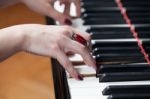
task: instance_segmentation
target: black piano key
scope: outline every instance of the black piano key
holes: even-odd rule
[[[139,18],[149,18],[150,14],[150,13],[143,13],[135,12],[133,13],[127,13],[129,17],[130,18],[134,18],[132,17],[136,18],[134,17]]]
[[[122,3],[127,5],[134,4],[132,5],[140,4],[145,5],[150,4],[150,1],[148,0],[144,0],[144,3],[143,0],[129,0],[131,1],[127,0],[122,0]]]
[[[145,26],[140,26],[135,28],[136,31],[139,32],[145,31],[149,32],[150,30],[150,25],[143,25]]]
[[[147,10],[143,9],[138,9],[140,10],[136,9],[138,10],[127,10],[127,14],[130,13],[149,13],[150,10],[148,8]],[[135,17],[136,19],[136,16],[132,16]],[[98,12],[98,11],[97,10],[97,12]],[[130,18],[131,18],[131,17],[130,16]]]
[[[109,2],[114,2],[114,0],[100,0],[102,1],[98,0],[91,0],[93,1],[89,0],[81,0],[84,2],[93,2],[94,1],[96,3],[100,2],[98,3],[106,2],[104,3]]]
[[[91,12],[102,12],[100,13],[107,12],[116,12],[114,13],[119,12],[121,15],[120,9],[117,7],[108,7],[104,8],[106,7],[102,8],[96,7],[92,7],[90,8],[85,10],[85,12],[88,12],[86,13]],[[126,8],[127,12],[127,13],[136,12],[142,13],[145,12],[149,12],[150,10],[150,9],[143,8],[137,7],[128,7]]]
[[[149,5],[150,7],[150,2],[148,1],[142,2],[144,1],[137,1],[139,2],[134,1],[134,2],[131,0],[131,3],[130,1],[128,2],[127,2],[124,0],[122,2],[124,7],[139,7],[144,8],[142,7],[146,8],[150,8]]]
[[[133,34],[130,32],[126,33],[122,32],[119,33],[115,32],[117,33],[109,32],[104,32],[106,33],[100,32],[92,32],[91,34],[92,40],[99,39],[126,39],[124,38],[128,39],[126,38],[130,39],[134,38]],[[138,31],[138,37],[141,39],[146,38],[144,39],[149,39],[150,37],[150,32],[143,32],[145,31],[139,33]]]
[[[115,26],[117,27],[92,27],[86,31],[89,32],[103,32],[103,33],[107,31],[108,32],[119,33],[123,33],[121,32],[125,33],[129,33],[130,31],[129,27],[121,27]]]
[[[123,52],[130,53],[139,53],[141,51],[139,47],[98,47],[94,49],[93,48],[92,54],[95,55],[101,54],[101,53],[105,54],[110,53],[125,53]],[[148,46],[149,47],[144,47],[145,51],[149,54],[150,54],[150,47]]]
[[[135,19],[131,18],[130,18],[132,23],[135,24],[149,24],[150,22],[150,18],[133,18]]]
[[[100,0],[102,1],[98,0],[91,0],[93,1],[89,0],[81,0],[84,2],[94,2],[92,1],[97,2],[115,2],[115,0]],[[142,0],[129,0],[131,1],[127,0],[123,0],[122,2],[133,2],[137,3],[138,2],[142,2]],[[145,0],[143,1],[148,2],[150,0]]]
[[[143,41],[142,43],[144,47],[149,46],[150,46],[150,41]]]
[[[82,13],[82,16],[81,16],[83,20],[87,19],[88,18],[105,18],[103,17],[108,18],[112,18],[110,17],[117,18],[122,18],[122,15],[120,13],[116,14],[108,13]]]
[[[102,92],[103,95],[107,95],[118,94],[150,94],[150,85],[112,85],[114,86],[109,86],[105,88]]]
[[[135,3],[141,2],[141,3],[143,2],[142,0],[130,0],[130,1],[129,0],[124,0],[122,1],[124,3],[124,2],[131,2],[131,3],[134,2]],[[144,0],[145,2],[149,2],[149,0]],[[84,1],[84,0],[83,0]],[[86,0],[85,1],[86,1]]]
[[[122,16],[115,18],[117,17],[107,17],[103,16],[105,17],[93,18],[84,18],[84,25],[88,25],[97,24],[101,25],[102,24],[113,24],[111,23],[116,24],[126,24],[125,19],[124,21],[123,17],[120,17]],[[147,18],[143,18],[145,17],[140,18],[135,16],[136,17],[132,17],[130,18],[132,23],[135,24],[149,24],[150,22],[150,18],[149,17]]]
[[[91,36],[93,40],[96,39],[116,39],[119,38],[117,39],[126,38],[134,38],[132,34],[131,33],[123,34],[117,34],[119,33],[114,34],[108,33],[107,32],[104,34],[100,34],[96,33],[96,35],[94,32],[92,36],[91,34]],[[150,35],[148,36],[147,34],[146,38],[149,38],[150,36]],[[144,35],[143,37],[145,37]]]
[[[112,82],[127,81],[143,81],[150,80],[150,72],[122,72],[118,73],[109,73],[97,74],[98,78],[99,76],[99,81],[102,82]]]
[[[101,9],[97,7],[93,8],[87,9],[86,10],[82,12],[84,13],[100,13],[105,14],[105,13],[118,14],[120,13],[121,15],[119,8],[115,7],[117,8],[114,7],[105,9],[105,8],[102,9],[101,7]],[[133,11],[132,10],[132,12],[133,12]],[[148,11],[147,10],[147,12],[148,12]]]
[[[112,94],[114,95],[110,95],[107,99],[149,99],[150,98],[150,94],[118,94],[120,95],[116,94]]]
[[[120,54],[118,53],[129,53],[130,54],[135,53],[139,53],[140,52],[140,48],[138,47],[99,47],[101,48],[97,48],[93,49],[92,53],[93,55],[102,54],[116,53]],[[150,49],[149,48],[149,50],[150,50]]]
[[[137,47],[138,46],[136,41],[95,41],[92,45],[93,49],[99,47]],[[149,45],[150,44],[144,43],[145,45]]]
[[[109,65],[103,65],[99,66],[99,68],[97,72],[97,74],[110,73],[125,72],[150,72],[150,65],[146,64],[121,64],[123,65],[119,64],[113,64]]]
[[[98,62],[114,62],[127,61],[131,61],[129,62],[134,61],[144,61],[145,63],[145,61],[144,57],[142,53],[132,54],[125,53],[123,54],[100,54],[96,55],[95,59],[97,63]]]
[[[88,32],[92,34],[91,35],[95,36],[93,35],[106,35],[104,34],[113,35],[132,35],[132,33],[128,32],[123,32],[125,31],[119,32],[117,32],[113,30],[111,31],[107,30],[109,31],[100,31],[102,32],[98,31],[92,31]],[[149,34],[150,34],[150,33],[149,32]]]
[[[143,38],[149,39],[150,37],[150,32],[146,31],[140,31],[142,32],[138,32],[138,37],[142,39]]]
[[[88,19],[84,20],[84,23],[82,24],[87,25],[98,25],[109,24],[113,24],[111,23],[116,24],[126,24],[125,19],[124,21],[122,17],[122,19],[117,19],[107,18],[103,18],[95,19],[97,18],[94,19],[93,17],[92,19]]]
[[[88,18],[100,18],[104,17],[109,18],[113,17],[116,18],[122,18],[123,16],[119,13],[111,14],[113,13],[82,13],[82,16],[81,16],[83,19]],[[133,13],[128,13],[129,18],[134,18],[132,17],[141,18],[149,18],[150,14],[150,13],[142,13],[136,12],[138,13],[135,12]]]
[[[102,1],[98,2],[91,2],[85,1],[87,2],[84,2],[82,6],[83,8],[94,7],[96,6],[97,8],[97,6],[101,8],[102,7],[117,7],[117,5],[114,1],[112,2],[102,3]]]
[[[82,19],[86,21],[87,20],[92,20],[93,19],[98,20],[102,19],[100,20],[105,19],[109,19],[116,20],[116,16],[118,19],[122,19],[123,21],[123,17],[122,16],[118,14],[116,15],[112,14],[108,16],[107,12],[106,14],[102,14],[98,16],[95,14],[95,17],[94,14],[89,15],[91,16],[85,15],[84,16],[83,14]]]
[[[120,38],[118,37],[123,38],[133,38],[133,36],[129,28],[127,27],[106,27],[108,28],[104,27],[106,28],[94,27],[92,27],[86,31],[93,34],[92,36],[93,38],[91,39],[99,39],[97,38],[102,39],[106,39],[104,38],[108,39],[109,38],[110,40],[112,35],[112,39],[116,38]],[[135,28],[138,33],[138,36],[141,38],[149,38],[150,36],[150,31],[149,33],[150,29],[149,27],[137,27]],[[106,35],[111,35],[109,36]]]

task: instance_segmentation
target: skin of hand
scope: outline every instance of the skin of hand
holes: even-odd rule
[[[72,24],[70,14],[69,16],[70,12],[69,14],[70,10],[70,4],[73,3],[75,4],[77,11],[76,9],[77,13],[78,18],[79,17],[81,12],[80,4],[80,0],[59,0],[60,2],[60,4],[64,4],[65,6],[65,8],[64,13],[61,13],[57,11],[53,8],[53,4],[58,0],[1,0],[0,3],[0,8],[6,7],[17,3],[20,2],[24,3],[26,5],[32,10],[40,14],[51,17],[52,18],[55,20],[59,21],[60,24],[65,25],[70,25]]]
[[[53,3],[54,5],[55,0],[19,0],[22,2],[26,5],[32,10],[40,14],[51,17],[52,18],[55,20],[59,21],[60,24],[65,25],[70,25],[72,24],[71,20],[71,16],[70,18],[69,14],[64,14],[57,11],[53,8]],[[67,6],[69,3],[67,1],[67,5],[66,5],[67,7],[66,10],[71,8]]]
[[[52,57],[58,60],[60,63],[67,71],[71,76],[78,80],[82,80],[82,76],[75,70],[67,55],[66,54],[68,51],[79,54],[81,55],[85,63],[89,66],[96,68],[95,62],[91,55],[90,54],[89,49],[85,46],[71,39],[72,33],[76,33],[80,35],[85,38],[89,43],[90,41],[90,35],[87,33],[81,33],[75,29],[71,27],[67,26],[58,26],[34,24],[25,24],[23,25],[18,25],[6,28],[0,30],[1,35],[0,36],[0,46],[1,44],[0,51],[0,60],[5,59],[10,56],[20,51],[25,51],[34,54],[48,57]],[[12,34],[13,32],[13,36]]]
[[[70,7],[71,3],[74,3],[76,7],[76,11],[77,15],[76,17],[80,17],[81,13],[81,0],[60,0],[60,5],[64,4],[65,6],[64,14],[67,15],[71,14],[70,13]]]

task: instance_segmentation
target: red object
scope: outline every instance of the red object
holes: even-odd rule
[[[78,80],[82,81],[83,79],[84,78],[80,75],[78,75]]]
[[[124,19],[128,25],[132,34],[136,40],[140,49],[141,49],[141,53],[143,53],[145,59],[150,66],[150,61],[149,57],[144,48],[142,44],[140,38],[139,40],[138,34],[134,27],[134,25],[132,25],[130,18],[128,16],[127,12],[126,12],[122,3],[121,0],[116,0],[116,2],[119,8],[122,13]]]
[[[72,25],[72,22],[68,19],[66,19],[65,22],[66,25]]]
[[[77,41],[82,44],[86,46],[87,46],[87,42],[83,37],[78,34],[74,34],[73,37],[74,40]]]

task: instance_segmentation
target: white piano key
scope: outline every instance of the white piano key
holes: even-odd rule
[[[95,97],[97,99],[99,98],[104,99],[106,98],[100,98],[103,97],[101,93],[100,86],[100,84],[98,82],[98,78],[92,77],[86,77],[85,76],[84,81],[77,81],[73,79],[68,79],[68,82],[71,95],[72,99],[80,99],[82,98],[87,99],[88,96],[88,99],[92,98],[90,97],[94,98]]]
[[[54,4],[54,8],[59,12],[63,13],[64,11],[65,5],[60,5],[60,1],[56,1]],[[75,4],[74,6],[74,3],[71,3],[70,11],[70,15],[73,16],[77,16]]]
[[[96,74],[96,72],[92,67],[85,65],[81,65],[79,66],[75,66],[75,69],[81,74]]]
[[[103,97],[105,96],[93,96],[89,95],[91,96],[87,95],[88,96],[75,96],[70,99],[107,99],[107,96]]]
[[[75,69],[81,74],[85,76],[88,75],[96,75],[96,73],[95,69],[90,66],[84,65],[77,65],[79,66],[74,66]],[[68,72],[66,72],[67,74],[67,77],[71,77],[70,76],[68,73]],[[72,79],[74,78],[69,78]]]
[[[68,82],[70,91],[72,98],[73,99],[79,99],[83,98],[82,99],[87,97],[87,96],[91,97],[89,96],[93,97],[92,96],[98,97],[96,99],[99,97],[99,99],[107,99],[107,97],[102,95],[102,92],[107,86],[112,85],[146,85],[150,84],[150,81],[134,81],[118,82],[111,82],[99,83],[99,79],[95,77],[85,77],[83,81],[77,81],[74,79],[68,79]]]
[[[74,56],[70,57],[69,58],[70,61],[73,62],[84,62],[82,57],[80,56],[82,55],[76,54]],[[92,57],[95,58],[95,56]]]
[[[83,62],[83,61],[82,57],[78,54],[73,55],[75,56],[69,57],[70,61],[75,62]]]

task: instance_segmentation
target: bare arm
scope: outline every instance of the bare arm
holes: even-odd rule
[[[11,27],[5,28],[0,30],[0,59],[1,61],[5,59],[15,53],[19,51],[20,51],[21,46],[21,42],[22,44],[24,39],[23,38],[24,36],[21,29],[19,29],[19,26],[13,26]]]
[[[19,0],[0,0],[0,8],[2,8],[15,4],[19,2]]]
[[[51,17],[52,18],[55,20],[56,20],[61,24],[66,25],[70,25],[72,24],[70,15],[69,14],[70,9],[70,5],[73,1],[74,2],[76,6],[78,18],[80,15],[80,0],[59,0],[63,3],[61,4],[65,4],[66,8],[65,6],[65,10],[64,13],[61,13],[57,11],[53,8],[53,3],[57,0],[0,0],[0,8],[3,8],[17,3],[20,2],[24,3],[26,5],[32,10],[40,14]]]
[[[68,15],[61,13],[57,11],[53,8],[53,3],[56,1],[52,0],[0,0],[0,8],[2,8],[15,4],[19,2],[23,3],[29,7],[30,9],[42,15],[48,16],[54,19],[55,20],[59,21],[60,24],[66,25],[70,25],[72,24],[71,19],[72,18]]]
[[[81,33],[73,28],[68,26],[52,26],[36,24],[26,24],[22,25],[18,25],[6,28],[0,30],[0,60],[3,60],[12,55],[20,51],[25,51],[34,54],[48,57],[52,57],[58,60],[62,65],[70,74],[73,77],[79,80],[81,78],[79,73],[74,69],[72,64],[68,58],[69,57],[65,54],[69,51],[70,52],[77,53],[81,55],[85,63],[89,66],[96,68],[95,62],[91,55],[90,54],[89,49],[85,46],[71,39],[72,32],[73,33],[77,33],[83,36],[86,40],[90,42],[90,35],[87,33]]]

